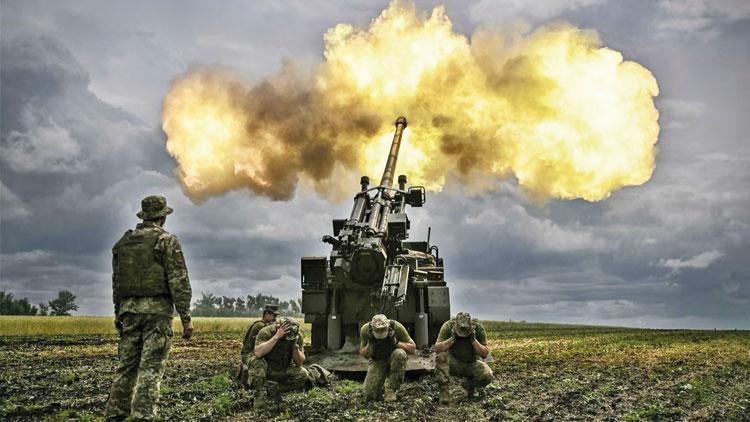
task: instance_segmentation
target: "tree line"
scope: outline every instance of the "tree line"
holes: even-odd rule
[[[194,305],[192,312],[193,316],[238,317],[259,316],[262,312],[266,305],[276,305],[282,315],[301,316],[301,299],[283,301],[275,296],[260,294],[236,297],[218,296],[211,293],[202,293],[201,297]],[[77,298],[72,292],[65,290],[59,292],[57,298],[46,303],[40,303],[36,306],[31,304],[27,298],[15,298],[13,294],[2,290],[0,294],[0,315],[55,316],[69,316],[72,311],[78,311]]]
[[[13,294],[4,291],[0,291],[0,315],[27,315],[32,316],[36,315],[43,316],[69,316],[70,312],[78,310],[76,302],[77,297],[71,292],[67,290],[63,290],[59,292],[57,297],[47,303],[39,303],[38,307],[31,304],[27,298],[16,299]]]
[[[292,315],[297,316],[301,315],[301,299],[284,301],[274,296],[261,294],[236,297],[216,296],[211,293],[202,293],[200,298],[194,305],[192,312],[192,316],[211,316],[236,317],[259,316],[262,312],[266,305],[277,305],[279,312],[283,315]]]

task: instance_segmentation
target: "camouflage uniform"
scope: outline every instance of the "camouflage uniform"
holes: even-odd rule
[[[397,338],[399,342],[411,342],[412,340],[404,326],[396,320],[388,320],[388,335],[383,339],[376,339],[371,328],[371,322],[363,325],[360,331],[360,350],[371,343],[373,348],[363,388],[365,401],[377,400],[384,394],[384,390],[389,391],[393,394],[399,389],[404,377],[407,364],[407,353],[402,349],[396,347],[393,343],[393,337]]]
[[[120,336],[118,347],[119,362],[113,382],[105,412],[106,419],[121,420],[129,417],[133,420],[149,420],[155,418],[160,384],[173,335],[172,316],[175,308],[184,326],[190,322],[191,288],[183,254],[178,240],[153,221],[145,221],[136,226],[135,230],[128,230],[113,248],[113,299]],[[150,196],[145,199],[139,217],[149,220],[156,214],[165,215],[172,212],[163,197]]]
[[[241,360],[245,365],[249,365],[249,360],[252,358],[257,336],[261,329],[269,325],[262,320],[258,320],[253,323],[247,331],[243,340],[243,346],[241,350]]]
[[[248,369],[249,363],[252,358],[257,336],[261,329],[274,321],[279,314],[277,305],[266,305],[260,320],[254,321],[248,329],[243,340],[243,346],[241,350],[241,359],[236,379],[241,385],[252,388],[252,386],[248,384]],[[273,319],[266,319],[267,315],[273,314]]]
[[[263,407],[266,403],[267,387],[271,386],[277,386],[276,393],[307,389],[313,385],[313,379],[307,369],[296,364],[292,357],[293,348],[298,347],[301,351],[304,346],[304,340],[301,334],[297,332],[296,339],[292,340],[282,337],[264,357],[258,357],[251,353],[248,362],[248,385],[255,390],[254,408],[258,409]],[[260,329],[256,338],[255,344],[259,345],[271,339],[284,319],[283,317],[281,321],[272,323]],[[273,381],[271,385],[266,381]]]
[[[446,395],[450,385],[450,376],[456,376],[465,379],[464,387],[471,396],[475,388],[483,388],[494,380],[491,368],[487,365],[475,351],[472,345],[471,337],[456,337],[456,341],[447,351],[437,354],[435,367],[437,381],[441,388],[442,395]],[[437,342],[448,340],[453,335],[456,318],[444,322],[439,333]],[[486,346],[486,333],[482,324],[477,319],[471,319],[471,324],[476,338],[479,343]]]

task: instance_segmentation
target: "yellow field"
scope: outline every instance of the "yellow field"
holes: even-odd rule
[[[66,335],[87,334],[116,334],[112,316],[65,316],[61,317],[51,316],[0,316],[0,336]],[[245,331],[256,318],[194,317],[193,322],[196,334],[203,333],[240,333]],[[173,324],[175,333],[179,333],[182,329],[179,318],[175,318]],[[303,325],[302,329],[303,333],[309,332],[309,327]]]

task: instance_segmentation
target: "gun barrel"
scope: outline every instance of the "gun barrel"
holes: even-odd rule
[[[405,117],[401,116],[395,120],[396,129],[394,135],[391,147],[381,180],[380,187],[385,187],[389,188],[392,187],[399,151],[403,132],[407,125],[407,121]]]

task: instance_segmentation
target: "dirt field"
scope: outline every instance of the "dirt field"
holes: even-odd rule
[[[495,322],[486,322],[493,356],[496,379],[481,400],[448,406],[437,404],[437,387],[431,374],[411,377],[400,391],[399,405],[361,404],[361,383],[354,380],[338,380],[332,388],[285,395],[280,414],[258,416],[252,412],[252,394],[235,387],[230,379],[239,353],[241,330],[250,320],[195,319],[198,332],[194,341],[175,340],[163,383],[160,415],[167,420],[285,420],[320,421],[369,420],[419,421],[454,420],[471,421],[502,420],[750,420],[750,331],[674,331]],[[16,317],[0,317],[0,420],[100,420],[116,359],[116,337],[109,318],[98,320],[70,318],[62,321],[35,317],[26,322]]]

